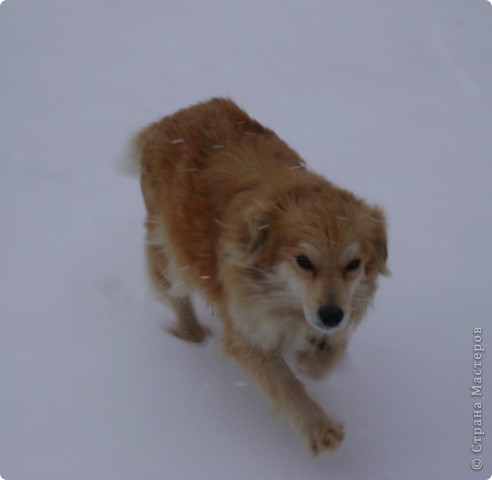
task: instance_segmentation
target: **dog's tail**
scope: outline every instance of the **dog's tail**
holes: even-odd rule
[[[128,175],[135,176],[139,176],[141,169],[141,160],[142,152],[146,144],[151,137],[154,125],[151,125],[143,129],[133,136],[127,144],[124,151],[121,154],[118,162],[121,170]]]

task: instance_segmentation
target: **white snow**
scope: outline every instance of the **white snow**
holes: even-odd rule
[[[0,475],[6,480],[198,479],[203,480],[378,479],[484,479],[492,475],[492,213],[492,8],[486,0],[326,0],[174,1],[119,1],[8,0],[0,6]],[[355,335],[347,355],[326,381],[307,383],[315,398],[346,425],[346,440],[335,454],[312,459],[290,427],[272,415],[266,402],[236,364],[220,357],[220,322],[203,302],[198,302],[199,317],[214,330],[214,339],[204,346],[188,345],[165,332],[172,315],[154,296],[146,279],[143,251],[143,204],[137,179],[124,175],[116,158],[138,129],[175,110],[216,95],[230,96],[261,122],[277,131],[316,171],[386,209],[390,227],[390,279],[384,279],[373,310]],[[483,452],[472,454],[473,428],[473,331],[482,327],[483,363]],[[477,458],[484,462],[482,472],[474,472],[469,464]]]

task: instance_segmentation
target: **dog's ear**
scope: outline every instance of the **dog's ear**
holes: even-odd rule
[[[242,212],[242,219],[239,230],[239,241],[245,251],[251,256],[257,255],[261,249],[266,243],[268,239],[270,226],[268,220],[268,216],[264,208],[258,203],[257,203]]]
[[[230,216],[226,217],[223,224],[224,230],[224,240],[223,244],[228,256],[228,263],[234,265],[245,267],[251,267],[255,266],[259,268],[266,267],[272,254],[270,242],[271,232],[270,224],[266,209],[262,202],[258,201],[248,202],[239,202],[229,211]]]
[[[366,238],[369,240],[371,257],[366,267],[366,271],[369,276],[378,274],[385,275],[391,274],[387,267],[388,251],[388,246],[386,228],[386,220],[383,211],[378,207],[372,207],[370,211],[370,215],[368,223],[368,233]]]

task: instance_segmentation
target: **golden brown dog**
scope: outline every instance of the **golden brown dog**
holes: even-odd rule
[[[346,347],[349,335],[361,320],[376,290],[378,275],[386,273],[387,244],[384,213],[309,171],[301,158],[273,132],[252,119],[229,99],[215,99],[177,112],[145,129],[135,140],[141,166],[141,184],[147,212],[147,260],[153,282],[178,319],[171,333],[191,342],[202,342],[209,331],[195,318],[189,295],[196,290],[215,306],[224,324],[224,351],[239,362],[269,398],[275,409],[283,414],[305,438],[312,454],[335,449],[343,439],[343,429],[307,393],[284,359],[285,351],[292,350],[301,373],[317,378],[326,373]]]

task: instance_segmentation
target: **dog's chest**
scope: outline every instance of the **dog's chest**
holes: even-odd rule
[[[302,316],[302,312],[295,309],[274,309],[269,305],[265,305],[261,303],[250,304],[248,309],[241,308],[236,305],[232,305],[232,315],[235,325],[242,334],[247,338],[249,342],[264,350],[270,350],[286,344],[295,343],[304,330]]]

